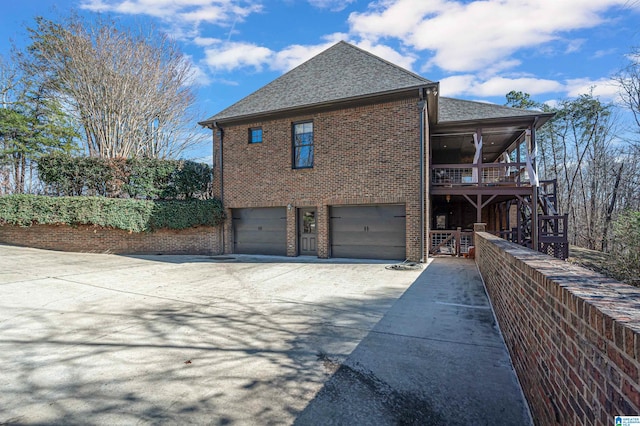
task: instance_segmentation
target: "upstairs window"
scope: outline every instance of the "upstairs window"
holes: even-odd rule
[[[261,127],[257,127],[255,128],[250,128],[248,134],[248,140],[249,144],[262,143],[263,139],[263,132]]]
[[[314,149],[313,128],[313,122],[293,123],[293,168],[312,168],[313,166]]]

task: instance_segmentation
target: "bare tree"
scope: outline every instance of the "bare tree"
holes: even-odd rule
[[[640,48],[636,47],[631,49],[630,53],[627,56],[628,61],[626,66],[617,73],[613,78],[619,87],[620,101],[622,107],[631,112],[635,126],[634,132],[636,137],[631,136],[625,148],[625,175],[621,183],[621,202],[623,209],[629,210],[640,211],[640,193],[638,189],[640,186],[640,141],[637,135],[640,135]]]
[[[58,23],[38,16],[35,28],[28,28],[32,42],[23,61],[41,79],[51,95],[63,100],[82,127],[87,150],[90,156],[111,157],[125,157],[142,156],[156,158],[177,157],[187,148],[202,141],[202,134],[196,125],[197,117],[193,108],[195,96],[191,86],[193,75],[191,64],[170,38],[151,29],[146,32],[118,28],[117,22],[110,20],[87,21],[75,14]]]
[[[13,62],[8,62],[0,55],[0,108],[7,108],[14,101],[15,97],[14,93],[16,91],[20,81],[19,76],[20,72]]]
[[[628,56],[629,61],[627,66],[614,76],[614,81],[617,82],[620,89],[620,97],[622,102],[622,106],[632,112],[638,131],[640,131],[640,48],[634,48]]]
[[[13,90],[16,84],[16,77],[17,73],[14,67],[0,56],[0,108],[5,109],[9,106],[9,101],[12,95]],[[4,195],[11,192],[11,163],[6,160],[4,156],[0,155],[0,195]],[[6,142],[0,137],[0,152],[6,149]]]
[[[621,106],[631,112],[634,119],[635,129],[635,137],[632,136],[625,147],[625,156],[627,157],[625,178],[622,182],[623,186],[623,208],[640,211],[640,194],[638,190],[640,186],[640,141],[637,135],[640,135],[640,48],[633,48],[627,56],[628,62],[626,66],[614,76],[614,81],[618,84],[620,91]]]

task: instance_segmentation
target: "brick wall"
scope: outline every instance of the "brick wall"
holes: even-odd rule
[[[475,235],[476,261],[484,280],[513,362],[536,423],[542,425],[612,425],[616,415],[640,415],[640,409],[640,289],[624,284],[587,270],[513,244],[481,231]]]
[[[329,206],[336,205],[385,203],[394,204],[405,204],[407,219],[407,256],[415,261],[419,259],[420,229],[420,175],[419,171],[420,133],[420,110],[417,97],[368,105],[224,127],[223,160],[224,203],[226,208],[286,206],[290,204],[295,207],[316,207],[318,214],[318,257],[327,257],[330,245],[328,240]],[[309,169],[292,169],[292,123],[313,119],[314,129],[314,167]],[[297,255],[296,223],[296,209],[292,209],[287,217],[289,255]],[[249,127],[263,127],[263,143],[248,144],[248,131]],[[226,252],[232,252],[231,224],[229,218],[225,227]],[[214,188],[218,190],[220,173],[216,170],[217,179]],[[220,163],[220,158],[216,155],[216,168]]]
[[[123,230],[85,225],[74,227],[63,225],[35,225],[30,227],[6,226],[0,226],[0,243],[21,246],[63,251],[76,252],[127,254],[204,254],[211,255],[221,253],[220,234],[220,228],[214,227],[201,227],[182,230],[173,230],[163,229],[148,233],[130,233]]]

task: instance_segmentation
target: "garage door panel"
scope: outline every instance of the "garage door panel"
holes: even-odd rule
[[[270,255],[274,255],[278,256],[287,254],[278,249],[274,249],[273,245],[268,243],[252,242],[248,243],[240,243],[235,253],[240,254],[247,254]]]
[[[239,235],[235,240],[236,244],[247,244],[251,243],[260,244],[269,244],[277,241],[281,236],[281,234],[277,232],[264,232],[246,231],[244,232],[236,230]]]
[[[278,223],[250,222],[252,223],[240,222],[234,222],[235,228],[238,234],[246,237],[257,238],[264,236],[269,236],[276,237],[280,236],[285,228],[284,228]]]
[[[282,208],[256,208],[234,209],[232,213],[234,232],[234,253],[247,254],[286,255],[286,210],[283,206]]]
[[[392,232],[383,232],[385,231],[375,232],[369,231],[368,234],[373,234],[372,236],[374,241],[378,241],[382,240],[385,241],[385,245],[392,246],[400,246],[404,249],[406,243],[405,236],[405,228],[402,229],[402,234],[400,234],[400,231]]]
[[[362,246],[371,245],[400,246],[404,247],[405,245],[404,228],[403,233],[386,231],[373,232],[371,231],[342,232],[338,237],[334,239],[334,244],[343,245],[357,245]]]
[[[332,252],[332,256],[336,258],[376,259],[403,260],[405,255],[405,248],[404,247],[389,248],[391,247],[381,248],[382,247],[373,248],[370,246],[333,246]]]
[[[381,232],[405,232],[405,217],[392,217],[382,221],[375,220],[370,220],[365,217],[359,218],[353,218],[342,216],[333,215],[331,219],[340,219],[335,221],[335,230],[343,232],[358,232],[363,231],[365,226],[368,226],[368,231]]]
[[[390,205],[388,206],[349,206],[333,207],[332,216],[341,216],[346,219],[353,220],[359,220],[366,219],[371,222],[385,222],[391,218],[399,218],[401,219],[405,217],[405,210],[403,205]]]
[[[405,209],[403,205],[378,205],[376,206],[353,206],[333,207],[331,211],[331,245],[333,257],[373,258],[384,259],[404,259],[406,250],[406,224]]]

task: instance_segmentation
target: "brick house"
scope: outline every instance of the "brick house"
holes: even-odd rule
[[[535,175],[535,131],[552,115],[438,96],[439,85],[347,43],[340,42],[224,110],[199,123],[213,130],[215,187],[228,212],[222,235],[224,253],[247,253],[298,256],[339,257],[424,260],[429,252],[441,252],[452,244],[459,249],[463,236],[458,232],[484,220],[490,229],[535,243],[536,220],[519,220],[529,204],[529,219],[535,218],[539,184]]]

